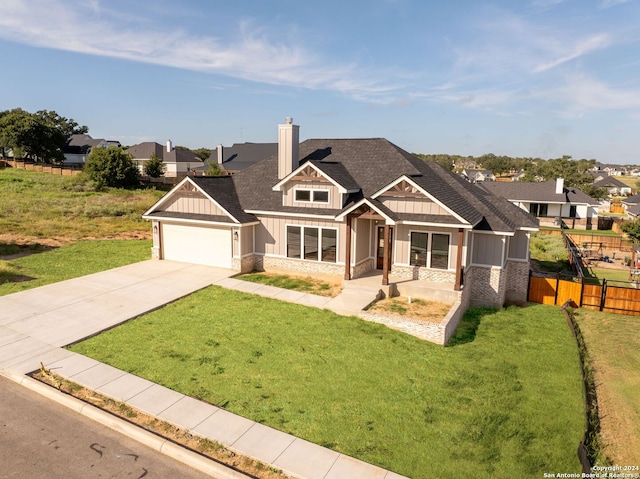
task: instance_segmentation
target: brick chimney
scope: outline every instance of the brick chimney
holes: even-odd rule
[[[278,124],[278,179],[281,179],[288,175],[299,166],[299,126],[293,124],[293,118],[287,117],[284,124]]]

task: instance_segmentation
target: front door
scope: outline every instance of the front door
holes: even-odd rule
[[[384,226],[377,226],[377,238],[376,269],[383,269],[385,249],[384,238]],[[389,230],[390,238],[390,244],[393,244],[393,229],[391,226]],[[391,266],[391,260],[390,263]]]

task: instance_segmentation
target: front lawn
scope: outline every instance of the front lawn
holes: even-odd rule
[[[79,242],[74,244],[37,253],[8,261],[0,260],[0,296],[57,282],[145,260],[150,258],[151,240],[97,240]]]
[[[584,338],[594,376],[598,401],[601,430],[600,436],[604,454],[614,465],[640,465],[640,402],[637,395],[640,390],[640,336],[638,335],[639,317],[577,309],[574,315]]]
[[[243,416],[413,478],[511,478],[542,477],[544,472],[580,472],[576,449],[583,432],[584,412],[577,348],[559,308],[540,305],[502,310],[470,309],[450,347],[443,348],[383,326],[321,310],[211,286],[177,302],[76,345],[70,349],[194,397],[214,403]]]

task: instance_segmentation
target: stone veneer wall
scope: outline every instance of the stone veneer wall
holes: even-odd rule
[[[359,312],[359,317],[365,320],[378,323],[414,336],[418,338],[442,345],[446,345],[453,334],[469,305],[470,291],[470,287],[460,293],[458,299],[451,307],[448,313],[440,323],[431,323],[414,319],[365,311]]]
[[[352,277],[353,279],[357,278],[374,269],[374,261],[371,257],[355,265],[352,269]]]
[[[471,289],[470,294],[470,304],[476,306],[485,306],[500,309],[505,304],[506,280],[507,273],[501,268],[478,266],[470,266],[466,272],[464,280],[465,286]]]
[[[242,258],[232,258],[232,269],[241,273],[249,273],[255,269],[256,269],[255,265],[256,255],[249,255]]]
[[[399,277],[417,280],[425,280],[434,282],[453,283],[455,282],[455,272],[446,271],[446,270],[433,269],[421,267],[392,265],[391,274]]]
[[[523,303],[527,301],[528,294],[529,280],[530,265],[529,261],[508,261],[506,267],[506,274],[507,278],[506,283],[505,302],[510,303]]]
[[[283,269],[308,273],[318,273],[344,275],[344,266],[334,263],[328,263],[316,261],[309,261],[278,257],[257,255],[254,267],[256,270]]]

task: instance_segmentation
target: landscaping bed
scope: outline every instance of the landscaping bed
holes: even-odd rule
[[[379,300],[369,307],[367,310],[369,312],[398,317],[407,320],[422,322],[440,323],[451,309],[451,304],[418,299],[411,299],[410,303],[408,297],[392,297]]]
[[[441,478],[478,477],[540,477],[546,471],[580,472],[576,451],[584,426],[581,382],[576,345],[559,309],[540,305],[499,311],[470,308],[447,349],[382,326],[320,310],[211,286],[188,297],[69,348],[182,393],[210,402],[247,418],[416,479],[432,477],[435,464]]]
[[[327,275],[318,274],[314,277],[303,275],[297,276],[289,272],[285,274],[274,272],[254,272],[250,273],[237,275],[236,278],[241,280],[268,285],[276,287],[329,297],[334,297],[341,293],[342,287],[342,282],[339,277]]]

